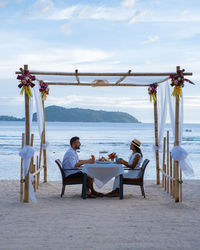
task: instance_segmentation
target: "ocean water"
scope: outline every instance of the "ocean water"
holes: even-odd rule
[[[79,159],[88,159],[92,153],[98,159],[100,151],[105,150],[109,152],[116,152],[118,156],[128,160],[131,153],[129,146],[131,140],[135,138],[139,139],[142,143],[141,149],[143,153],[143,157],[151,160],[145,172],[145,179],[156,179],[156,173],[155,156],[152,147],[154,144],[154,124],[148,124],[140,123],[136,124],[112,123],[76,123],[54,122],[46,122],[46,136],[49,143],[48,152],[48,180],[60,180],[61,178],[59,170],[54,161],[58,158],[62,160],[64,153],[68,149],[70,137],[79,136],[81,140],[81,148],[79,154]],[[0,122],[0,179],[19,179],[20,173],[20,161],[19,152],[21,148],[21,136],[24,131],[24,122]],[[191,179],[200,179],[200,124],[185,124],[184,129],[182,145],[189,153],[189,159],[196,174],[192,177],[183,176],[184,178]],[[31,131],[34,135],[34,143],[35,155],[38,155],[40,145],[37,123],[33,122]],[[170,149],[172,149],[174,141],[170,126],[168,124],[166,130],[170,130]],[[162,161],[162,151],[160,154],[160,161]],[[42,172],[41,177],[42,179],[43,174]]]

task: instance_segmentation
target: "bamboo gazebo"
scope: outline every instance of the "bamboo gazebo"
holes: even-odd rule
[[[54,85],[59,86],[77,86],[82,87],[86,86],[97,87],[143,87],[150,88],[150,95],[153,99],[154,115],[154,121],[155,143],[156,148],[155,152],[156,160],[156,184],[160,184],[160,172],[162,172],[163,179],[166,178],[169,180],[174,182],[174,190],[173,190],[175,202],[179,202],[180,196],[179,187],[181,183],[179,179],[179,162],[174,159],[174,174],[173,176],[167,171],[159,166],[158,131],[158,118],[157,95],[155,90],[158,86],[174,76],[179,76],[181,72],[182,76],[191,76],[193,73],[181,71],[180,68],[178,65],[175,72],[159,73],[135,73],[130,70],[126,73],[85,73],[79,72],[76,68],[75,72],[46,72],[29,70],[27,65],[23,65],[25,66],[15,73],[18,74],[22,74],[17,78],[22,81],[19,87],[22,87],[25,93],[25,132],[24,139],[22,143],[22,149],[24,145],[29,146],[33,145],[33,134],[31,140],[30,127],[30,115],[29,104],[31,96],[29,89],[35,86],[31,85],[32,80],[37,80],[46,87]],[[39,183],[39,176],[42,169],[44,169],[44,182],[47,182],[47,163],[46,150],[42,145],[46,143],[45,138],[45,118],[43,124],[43,130],[42,132],[39,157],[37,157],[37,164],[34,164],[33,155],[31,159],[27,174],[23,177],[23,159],[21,162],[21,189],[20,187],[21,199],[25,202],[29,202],[29,173],[32,173],[34,180],[34,189],[37,190]],[[176,100],[175,103],[175,135],[174,146],[179,146],[179,111],[180,93],[175,95]],[[139,84],[132,82],[124,82],[124,80],[131,77],[162,77],[163,79],[153,83]],[[80,78],[82,76],[103,78],[118,77],[119,79],[113,83],[106,80],[95,80],[91,82],[81,82]],[[52,77],[62,76],[63,78],[75,77],[76,82],[46,81],[44,77]],[[45,89],[41,89],[43,115],[44,113],[44,101],[47,93]],[[41,162],[41,156],[43,153],[43,166]],[[40,76],[39,80],[34,76]],[[37,165],[37,168],[34,166]]]

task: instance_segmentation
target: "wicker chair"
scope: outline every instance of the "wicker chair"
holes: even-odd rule
[[[71,169],[63,170],[62,164],[60,160],[58,159],[56,160],[55,161],[59,168],[61,173],[62,179],[62,183],[61,198],[64,195],[65,191],[65,186],[68,185],[82,184],[82,197],[84,198],[85,195],[83,194],[84,190],[84,186],[86,182],[84,182],[84,177],[82,178],[75,178],[65,177],[65,176],[64,172],[70,170],[74,170],[76,169]]]
[[[122,188],[121,193],[122,191],[122,197],[123,195],[123,186],[124,184],[131,185],[136,185],[140,186],[141,190],[141,192],[145,199],[144,185],[143,187],[144,181],[144,175],[146,167],[149,162],[149,160],[147,159],[145,159],[142,164],[141,168],[137,169],[133,169],[131,170],[130,168],[128,169],[129,171],[134,171],[134,173],[135,177],[131,178],[124,178],[123,176],[122,185],[121,183]],[[127,168],[126,169],[127,171]]]

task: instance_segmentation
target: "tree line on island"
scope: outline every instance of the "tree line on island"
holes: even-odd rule
[[[68,109],[63,107],[52,105],[54,106],[49,106],[45,108],[45,121],[56,122],[109,122],[118,123],[116,122],[123,123],[139,123],[139,121],[134,117],[127,113],[123,112],[104,111],[102,110],[97,111],[97,110],[86,109],[76,108],[70,108]],[[26,119],[24,118],[18,118],[11,116],[0,116],[0,121],[23,121]],[[37,121],[37,113],[33,113],[33,121]]]

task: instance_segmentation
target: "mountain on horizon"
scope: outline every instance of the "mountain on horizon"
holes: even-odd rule
[[[126,123],[138,123],[139,121],[134,117],[127,113],[123,112],[112,112],[100,110],[99,111],[95,110],[88,109],[74,108],[69,108],[69,109],[62,107],[54,105],[45,108],[45,121],[49,121],[72,122],[111,122],[115,123],[119,122]],[[35,112],[33,115],[33,121],[37,121],[37,115]]]
[[[101,122],[122,123],[140,123],[137,119],[129,114],[124,112],[112,111],[94,110],[90,109],[72,108],[68,109],[60,106],[53,105],[45,108],[45,121],[54,122]],[[11,116],[0,116],[0,121],[23,121],[26,119],[24,118],[18,118]],[[33,115],[33,121],[37,121],[37,114],[36,111]]]

